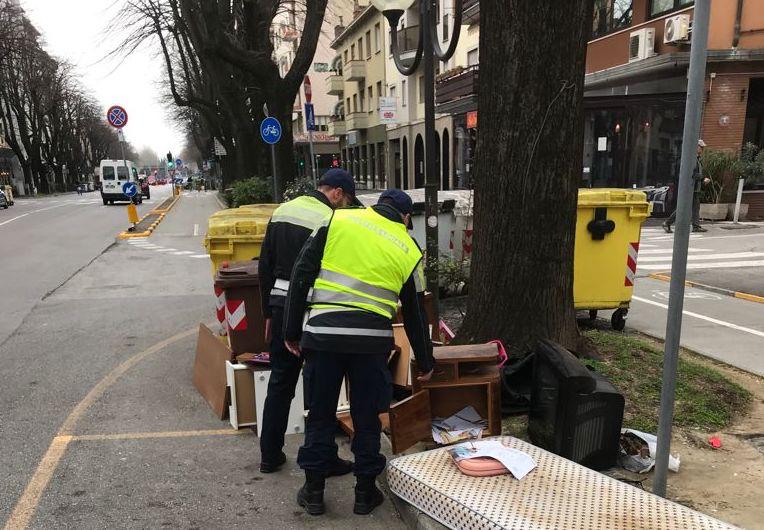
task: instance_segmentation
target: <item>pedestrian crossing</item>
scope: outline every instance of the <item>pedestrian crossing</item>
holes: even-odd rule
[[[722,269],[749,268],[764,267],[764,252],[759,252],[748,249],[739,251],[717,250],[703,246],[703,240],[708,237],[713,237],[703,233],[692,233],[690,237],[687,270]],[[661,271],[669,272],[672,266],[673,242],[674,234],[668,234],[661,228],[647,227],[642,229],[640,247],[638,258],[638,272],[649,273]],[[712,243],[708,241],[708,246]]]
[[[195,259],[205,259],[210,257],[206,254],[199,253],[192,251],[184,250],[156,245],[145,239],[131,239],[126,242],[129,246],[143,250],[156,252],[181,257],[185,257]]]

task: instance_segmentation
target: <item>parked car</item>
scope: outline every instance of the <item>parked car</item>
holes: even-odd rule
[[[9,207],[9,203],[7,198],[3,190],[1,188],[0,191],[0,205],[3,209],[7,209]]]
[[[150,188],[148,180],[144,179],[143,178],[140,182],[141,195],[146,199],[150,199]]]

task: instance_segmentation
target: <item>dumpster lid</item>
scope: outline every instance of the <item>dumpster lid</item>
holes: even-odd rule
[[[258,260],[250,260],[248,261],[230,262],[227,267],[221,266],[216,274],[215,281],[215,285],[222,288],[252,285],[259,285]]]
[[[582,206],[616,206],[640,204],[644,204],[648,201],[645,192],[632,189],[604,188],[596,188],[594,189],[579,189],[578,198],[578,204]]]

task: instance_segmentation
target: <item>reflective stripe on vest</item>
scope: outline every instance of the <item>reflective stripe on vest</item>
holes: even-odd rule
[[[314,310],[342,306],[365,310],[392,319],[398,311],[398,293],[422,258],[421,252],[402,224],[388,219],[369,208],[336,210],[330,224],[319,275],[315,282],[311,306]]]
[[[328,223],[332,213],[332,209],[315,197],[309,196],[301,196],[278,207],[274,212],[271,218],[271,222],[275,223],[280,222],[288,223],[306,228],[312,231]]]
[[[304,331],[316,334],[343,335],[360,336],[385,337],[393,337],[393,333],[392,329],[388,330],[357,328],[325,327],[320,327],[308,325],[304,325]]]

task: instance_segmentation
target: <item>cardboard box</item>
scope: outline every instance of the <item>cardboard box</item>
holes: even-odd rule
[[[204,325],[200,323],[193,373],[193,384],[208,403],[217,417],[223,420],[228,412],[229,399],[227,389],[226,362],[232,360],[232,352],[226,345],[222,343],[212,331]]]

